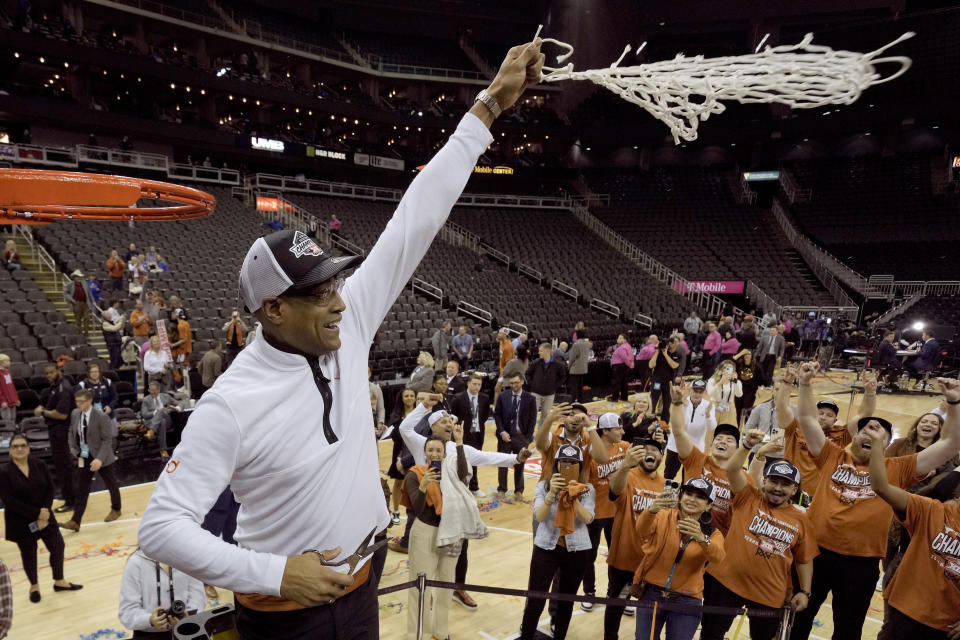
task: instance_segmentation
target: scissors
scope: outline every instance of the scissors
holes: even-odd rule
[[[371,555],[386,544],[386,538],[375,543],[371,546],[370,544],[376,534],[376,525],[364,539],[355,552],[344,559],[337,562],[327,560],[321,552],[315,549],[309,549],[303,553],[314,553],[318,555],[322,564],[325,566],[335,567],[347,565],[349,569],[347,575],[353,575],[358,564],[364,559]]]

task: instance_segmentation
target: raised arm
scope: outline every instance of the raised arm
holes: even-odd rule
[[[763,444],[756,452],[748,468],[748,474],[754,481],[755,486],[761,486],[763,479],[763,472],[765,468],[767,455],[776,451],[781,451],[784,447],[784,439],[782,433],[778,437]],[[751,430],[748,423],[748,431]]]
[[[780,387],[776,394],[775,401],[775,407],[777,419],[780,428],[785,429],[792,423],[795,417],[794,413],[790,405],[790,400],[794,384],[798,376],[797,366],[789,365],[783,375]]]
[[[685,413],[683,410],[683,390],[679,387],[675,386],[670,382],[669,389],[673,407],[670,413],[670,422],[671,430],[674,436],[678,454],[681,459],[688,457],[694,448],[694,444],[687,431],[685,421]]]
[[[903,489],[890,483],[887,475],[882,437],[882,433],[873,433],[870,460],[870,481],[874,492],[893,507],[901,518],[905,515],[909,494]],[[919,458],[917,465],[919,475]]]
[[[550,430],[557,421],[569,415],[572,410],[569,403],[554,404],[551,411],[537,427],[534,440],[537,449],[542,452],[547,451],[550,446],[551,438]]]
[[[759,430],[750,430],[742,437],[740,446],[727,462],[726,469],[728,477],[733,493],[739,493],[748,483],[748,478],[743,468],[753,447],[762,442],[765,434]]]
[[[826,442],[826,438],[819,424],[816,405],[812,391],[812,380],[819,366],[815,361],[801,364],[798,375],[799,379],[798,414],[797,419],[811,456],[815,458],[820,454]]]
[[[937,468],[951,458],[960,453],[960,380],[949,378],[939,378],[938,382],[947,404],[947,414],[941,432],[939,440],[917,454],[916,470],[917,476],[922,476]]]
[[[856,435],[858,431],[857,424],[861,418],[875,415],[877,384],[878,386],[876,374],[871,371],[866,371],[863,375],[864,392],[856,413],[851,417],[846,426],[848,431],[852,437]]]
[[[632,446],[625,452],[623,462],[609,479],[609,494],[620,496],[625,489],[627,480],[630,470],[638,465],[645,452],[645,447],[639,446]]]
[[[590,455],[593,460],[601,464],[604,464],[610,461],[610,454],[597,429],[594,425],[588,428],[588,433],[591,444]]]

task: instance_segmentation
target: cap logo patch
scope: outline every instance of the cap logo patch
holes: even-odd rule
[[[318,256],[323,255],[322,249],[307,235],[300,231],[296,231],[294,235],[292,244],[289,251],[294,254],[297,259],[305,255]]]
[[[777,465],[774,469],[775,472],[783,474],[793,474],[793,469],[786,465]]]

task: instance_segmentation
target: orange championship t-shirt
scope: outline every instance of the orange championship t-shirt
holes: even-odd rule
[[[893,511],[889,505],[875,494],[870,483],[869,464],[857,464],[849,451],[828,440],[815,462],[821,470],[820,483],[809,513],[818,543],[822,547],[839,554],[861,557],[883,557],[886,551],[888,530]],[[920,480],[916,474],[916,454],[908,456],[885,458],[884,462],[890,483],[905,489]]]
[[[729,530],[731,518],[731,506],[732,492],[726,469],[715,465],[711,458],[694,446],[691,454],[682,460],[684,471],[684,479],[702,477],[713,483],[716,488],[716,498],[712,506],[713,523],[725,536]]]
[[[960,610],[960,508],[955,504],[944,504],[932,499],[909,494],[904,525],[912,538],[899,567],[883,594],[889,605],[922,624],[945,631],[957,622]]]
[[[133,328],[133,335],[136,337],[144,337],[149,336],[151,325],[149,317],[143,310],[135,309],[131,312],[130,319],[131,325]]]
[[[561,444],[572,444],[577,446],[581,449],[583,456],[583,467],[588,469],[593,459],[590,457],[591,441],[586,435],[585,432],[581,432],[576,441],[567,440],[563,435],[564,431],[563,424],[553,430],[550,434],[550,443],[546,451],[542,452],[541,457],[541,472],[540,481],[546,480],[552,472],[553,464],[555,455]]]
[[[126,263],[120,258],[109,258],[106,262],[106,266],[108,270],[110,277],[117,278],[122,278],[124,275],[126,267]]]
[[[499,361],[499,372],[502,377],[503,374],[503,370],[506,363],[513,359],[515,352],[511,342],[508,341],[501,347]]]
[[[180,319],[176,325],[177,337],[173,342],[183,339],[186,340],[180,345],[172,349],[172,355],[176,357],[180,355],[189,356],[192,352],[192,346],[191,327],[187,321]]]
[[[641,551],[641,542],[636,532],[636,521],[640,514],[647,509],[664,489],[665,479],[660,473],[655,473],[652,478],[638,466],[629,471],[623,493],[617,495],[612,502],[615,510],[611,542],[607,558],[607,564],[621,570],[635,572],[639,566],[643,555]],[[609,500],[609,482],[607,492]]]
[[[637,520],[637,530],[645,522],[653,520],[646,534],[641,537],[643,558],[641,564],[634,576],[634,583],[645,582],[663,588],[668,588],[667,583],[681,544],[681,537],[678,529],[679,509],[663,509],[652,516],[647,510]],[[705,547],[692,541],[686,546],[670,582],[669,590],[698,599],[703,599],[704,565],[722,564],[726,560],[724,535],[716,528],[710,536],[710,544]]]
[[[615,506],[609,499],[609,477],[619,469],[623,461],[626,450],[630,447],[630,443],[620,441],[608,447],[609,462],[600,464],[591,459],[588,474],[588,481],[596,488],[595,519],[612,518],[615,513]]]
[[[813,498],[819,484],[820,472],[809,451],[797,419],[795,418],[785,430],[784,453],[784,458],[794,464],[801,473],[801,488]],[[845,425],[836,424],[825,433],[828,440],[842,448],[847,446],[852,439]]]
[[[742,597],[773,608],[778,608],[784,605],[788,591],[792,586],[791,568],[793,563],[803,564],[811,562],[819,553],[812,523],[802,508],[791,503],[773,507],[767,503],[760,489],[749,484],[733,498],[733,516],[730,529],[725,539],[726,559],[724,563],[708,566],[707,572],[727,588]]]

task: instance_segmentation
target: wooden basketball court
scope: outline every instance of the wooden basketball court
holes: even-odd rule
[[[117,617],[118,598],[123,565],[137,544],[137,530],[141,516],[153,489],[152,482],[122,489],[124,512],[119,520],[105,525],[102,521],[109,509],[107,493],[92,494],[82,530],[77,533],[65,532],[66,545],[65,578],[85,586],[80,592],[54,593],[45,549],[40,545],[39,558],[42,601],[35,604],[28,601],[28,587],[17,548],[13,543],[0,544],[0,556],[10,568],[14,592],[14,622],[9,638],[16,640],[88,640],[131,637],[132,633],[122,628]],[[526,589],[532,543],[531,508],[534,478],[527,481],[526,503],[499,503],[491,499],[481,500],[481,514],[489,529],[489,538],[471,543],[468,583]],[[450,632],[455,639],[506,639],[518,632],[524,602],[523,598],[473,593],[480,607],[472,612],[454,603],[450,616]],[[891,420],[902,435],[918,414],[928,411],[938,403],[934,396],[879,396],[877,413]],[[381,638],[406,638],[407,592],[397,592],[380,598]],[[603,607],[598,605],[588,614],[575,605],[568,638],[590,640],[602,635]],[[850,393],[844,385],[852,375],[831,373],[829,379],[820,377],[816,383],[816,393],[830,395],[839,405],[841,422],[847,415]],[[390,551],[380,586],[388,586],[409,580],[406,555]],[[876,593],[864,627],[864,639],[873,640],[879,631],[883,613],[881,594]],[[811,638],[825,640],[833,634],[829,601],[821,610]],[[490,495],[496,487],[496,469],[480,468],[480,487]],[[597,562],[597,589],[604,595],[606,582],[605,547],[601,546]],[[601,401],[590,404],[595,413],[611,410],[619,412],[627,407]],[[619,638],[634,638],[633,618],[624,617]],[[736,621],[727,636],[731,640],[749,638],[746,624],[739,631]],[[391,451],[391,443],[380,443],[381,468],[386,468]],[[488,426],[487,448],[493,448],[493,421]],[[392,537],[402,535],[403,522],[389,532]],[[232,594],[220,589],[221,600],[232,603]]]

